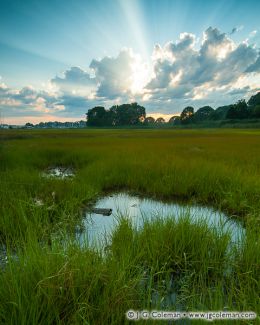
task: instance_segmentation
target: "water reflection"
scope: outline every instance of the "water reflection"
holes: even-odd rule
[[[114,193],[116,194],[108,195],[98,200],[93,208],[89,211],[87,211],[84,220],[85,231],[79,235],[80,242],[86,240],[91,244],[97,245],[96,244],[101,241],[108,241],[113,230],[118,223],[119,216],[123,216],[130,219],[135,227],[140,228],[145,220],[151,220],[157,217],[161,217],[165,218],[169,217],[177,219],[188,215],[193,222],[205,220],[210,227],[218,229],[225,232],[230,231],[232,242],[238,242],[244,235],[245,230],[240,223],[234,220],[222,213],[212,208],[194,205],[188,205],[176,203],[167,203],[146,198],[143,198],[125,193]],[[104,211],[112,209],[112,215],[105,215],[96,212]]]

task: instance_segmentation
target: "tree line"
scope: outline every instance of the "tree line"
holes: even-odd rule
[[[87,126],[119,126],[134,125],[144,123],[146,115],[145,108],[141,106],[136,103],[130,103],[132,104],[113,105],[110,109],[106,110],[103,106],[97,106],[89,110],[87,114]]]
[[[243,99],[234,104],[223,106],[221,106],[214,110],[211,106],[204,106],[200,108],[195,112],[193,107],[189,106],[185,108],[182,112],[180,116],[175,116],[170,119],[168,123],[177,124],[196,124],[205,121],[235,120],[239,120],[255,118],[260,118],[260,91],[258,93],[250,98],[248,102]]]
[[[53,121],[45,122],[40,122],[39,124],[35,124],[29,123],[29,122],[24,125],[24,128],[85,128],[86,126],[86,121],[80,120],[81,121],[69,122],[61,122],[57,121],[51,122]]]
[[[195,112],[194,108],[190,106],[185,107],[179,116],[175,116],[171,117],[168,123],[174,125],[198,124],[207,121],[236,120],[240,120],[260,118],[260,91],[257,94],[252,96],[247,103],[244,99],[243,99],[234,104],[218,107],[216,110],[209,106],[204,106],[200,108]],[[167,123],[162,116],[156,119],[150,116],[146,117],[146,112],[144,107],[134,103],[130,104],[115,105],[107,110],[101,106],[97,106],[91,109],[86,113],[87,117],[87,126],[113,126],[140,125],[153,125]]]

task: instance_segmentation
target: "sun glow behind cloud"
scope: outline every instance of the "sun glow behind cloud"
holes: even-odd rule
[[[140,55],[135,55],[134,57],[134,61],[131,66],[132,66],[132,70],[131,83],[130,87],[132,94],[143,94],[145,85],[147,84],[150,79],[151,73],[151,68],[150,70],[148,64],[143,62]]]

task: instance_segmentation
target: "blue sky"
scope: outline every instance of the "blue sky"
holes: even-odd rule
[[[147,113],[156,115],[177,114],[188,104],[197,108],[205,104],[210,104],[215,107],[249,96],[260,89],[260,61],[259,57],[260,35],[259,17],[260,1],[242,1],[236,0],[216,1],[120,0],[94,1],[72,0],[0,0],[0,106],[2,115],[8,121],[17,122],[59,119],[82,119],[86,110],[95,105],[103,105],[107,107],[115,103],[138,101],[147,108]],[[229,78],[224,77],[228,72]]]

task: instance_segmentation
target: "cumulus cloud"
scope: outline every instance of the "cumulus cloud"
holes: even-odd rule
[[[71,67],[70,69],[64,72],[64,76],[63,77],[59,77],[57,76],[51,80],[52,84],[56,85],[59,89],[61,91],[64,93],[81,94],[85,94],[83,95],[89,94],[97,87],[96,78],[91,77],[87,72],[82,69],[78,67]]]
[[[60,92],[67,95],[85,96],[89,99],[97,98],[108,99],[106,100],[121,98],[138,92],[147,82],[149,78],[147,75],[147,66],[142,61],[139,55],[135,54],[131,49],[126,48],[121,50],[116,57],[112,57],[106,56],[99,60],[95,59],[92,60],[89,67],[93,76],[82,69],[78,67],[73,67],[65,71],[62,78],[57,76],[51,80],[51,84],[55,85]]]
[[[16,90],[7,87],[4,83],[0,83],[0,107],[5,108],[8,114],[25,115],[53,113],[60,116],[82,116],[88,109],[96,105],[108,106],[125,102],[138,101],[146,107],[148,112],[179,113],[186,105],[209,105],[216,106],[235,101],[242,97],[251,95],[253,91],[259,87],[260,59],[260,53],[256,46],[250,44],[246,41],[237,44],[225,33],[216,28],[209,27],[203,34],[200,43],[196,35],[189,33],[181,33],[178,41],[169,41],[164,46],[156,44],[151,55],[151,62],[146,63],[135,53],[130,49],[122,49],[117,56],[113,57],[106,56],[100,59],[92,59],[88,71],[78,67],[72,67],[64,72],[62,76],[55,76],[50,83],[53,87],[47,90],[36,90],[31,87],[26,87]],[[243,27],[234,27],[229,36],[239,31]]]
[[[95,99],[91,99],[85,96],[64,92],[49,92],[41,90],[37,90],[31,87],[24,87],[20,89],[15,89],[7,87],[5,84],[0,84],[0,107],[3,111],[3,116],[6,118],[14,116],[18,117],[29,116],[32,118],[32,116],[38,117],[43,116],[43,120],[47,113],[49,119],[52,114],[58,117],[84,118],[84,114],[91,108],[96,105],[105,105],[107,101]],[[114,102],[108,102],[108,105],[112,105]]]
[[[118,101],[143,100],[149,105],[154,101],[159,101],[167,105],[171,102],[199,100],[210,98],[212,93],[219,91],[231,96],[230,90],[234,90],[233,86],[241,76],[259,72],[259,54],[256,48],[244,42],[237,44],[229,37],[216,28],[209,27],[203,34],[202,42],[198,44],[196,36],[190,33],[181,33],[179,38],[176,42],[171,41],[162,46],[157,43],[152,54],[152,74],[147,78],[147,70],[131,49],[124,49],[115,57],[105,57],[99,60],[93,59],[89,67],[93,74],[93,78],[85,71],[79,68],[72,68],[66,71],[63,78],[57,77],[51,80],[62,91],[63,98],[60,103],[69,109],[80,106],[84,107],[93,101]],[[244,27],[234,27],[231,34],[237,32]],[[139,92],[134,93],[133,88],[134,84],[138,84]],[[240,85],[240,89],[248,85]]]
[[[106,57],[100,60],[92,60],[90,66],[94,71],[98,85],[96,93],[97,97],[105,98],[110,99],[114,99],[123,95],[130,91],[132,74],[133,67],[135,60],[134,56],[131,50],[126,49],[122,50],[116,58]]]
[[[246,87],[234,89],[229,91],[228,92],[229,95],[238,95],[243,96],[250,91],[250,87],[248,86],[244,86]]]
[[[257,60],[246,69],[246,72],[256,72],[260,73],[260,54],[259,52]]]
[[[0,85],[0,107],[5,108],[5,116],[21,115],[25,115],[30,113],[37,115],[43,115],[52,111],[52,112],[59,111],[65,108],[57,102],[57,96],[53,94],[49,93],[45,91],[38,91],[28,86],[18,90],[10,88]]]
[[[206,97],[209,92],[215,91],[224,87],[227,93],[240,76],[250,72],[259,72],[259,54],[256,49],[245,42],[237,45],[224,33],[222,33],[216,28],[209,27],[204,33],[202,42],[199,49],[196,49],[195,42],[195,35],[185,33],[181,35],[178,41],[174,43],[170,42],[163,47],[156,45],[153,56],[154,60],[154,75],[152,79],[146,86],[147,91],[152,95],[150,99],[157,98],[160,92],[160,98],[181,98],[179,97],[194,99]]]

